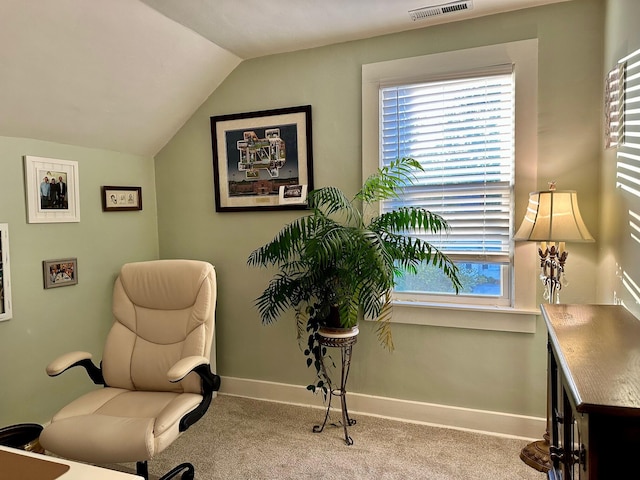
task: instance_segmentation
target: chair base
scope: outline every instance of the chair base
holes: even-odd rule
[[[182,471],[181,480],[194,480],[195,474],[195,470],[193,465],[189,463],[182,463],[160,477],[159,480],[167,480],[176,478]],[[137,475],[142,476],[145,480],[149,480],[148,465],[146,461],[141,461],[136,464]]]

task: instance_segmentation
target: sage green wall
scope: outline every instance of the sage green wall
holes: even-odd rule
[[[269,272],[247,268],[245,261],[251,251],[272,238],[282,225],[296,217],[296,212],[222,213],[214,212],[210,125],[210,116],[308,104],[312,104],[315,187],[332,184],[354,194],[361,183],[361,64],[531,38],[539,38],[539,188],[545,188],[548,180],[556,180],[560,188],[579,190],[584,217],[593,234],[597,236],[598,164],[600,140],[603,8],[601,0],[580,0],[326,47],[254,59],[240,64],[156,158],[160,257],[184,256],[208,260],[217,266],[219,285],[217,320],[218,371],[221,375],[304,385],[314,378],[297,346],[292,317],[263,328],[252,302],[270,278]],[[545,416],[546,331],[540,319],[535,335],[397,324],[392,327],[396,350],[389,354],[378,346],[369,323],[363,324],[351,368],[350,391],[389,397],[536,416]],[[592,302],[595,297],[595,281],[582,281],[595,278],[596,246],[572,244],[568,272],[571,284],[563,293],[563,300],[570,303]],[[531,275],[537,275],[536,259],[531,259]]]
[[[640,264],[637,259],[640,252],[638,242],[633,237],[638,235],[632,225],[638,223],[637,217],[640,213],[640,199],[616,187],[617,164],[616,149],[602,150],[602,181],[601,185],[602,197],[600,273],[598,300],[602,303],[622,303],[640,319]],[[640,49],[640,30],[637,23],[640,18],[640,3],[635,0],[607,0],[605,20],[605,47],[602,77],[622,59]],[[635,176],[634,182],[640,181],[640,175],[635,174],[629,169],[624,169],[623,173]],[[637,154],[637,147],[628,149],[633,154]],[[624,162],[634,164],[631,159]],[[631,142],[638,143],[631,138]]]
[[[119,268],[125,262],[158,258],[157,221],[153,158],[20,138],[0,137],[0,222],[9,223],[13,318],[0,323],[0,426],[21,422],[44,422],[69,400],[90,389],[93,384],[80,368],[51,380],[45,373],[45,366],[59,354],[75,350],[89,350],[99,362],[105,336],[111,323],[111,290]],[[77,161],[80,187],[80,223],[27,224],[23,161],[24,154]],[[100,185],[133,185],[142,187],[143,211],[102,213]],[[78,285],[43,290],[42,259],[76,257],[78,264]]]

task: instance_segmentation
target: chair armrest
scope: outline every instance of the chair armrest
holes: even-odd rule
[[[182,380],[197,367],[203,365],[209,365],[209,360],[203,356],[190,356],[181,359],[173,365],[167,373],[167,377],[170,382],[176,383]]]
[[[61,355],[49,364],[46,369],[47,374],[52,377],[57,376],[70,368],[77,366],[82,366],[94,383],[104,385],[105,383],[102,374],[101,369],[96,366],[92,361],[92,356],[89,352],[75,351]]]
[[[200,404],[192,411],[187,414],[180,420],[179,429],[182,433],[200,418],[202,417],[207,410],[212,400],[213,392],[219,390],[221,382],[219,375],[213,373],[210,368],[210,362],[206,357],[200,356],[190,356],[182,359],[175,363],[170,369],[167,374],[169,381],[175,383],[180,381],[190,373],[194,372],[199,375],[202,383],[202,394],[203,398]]]

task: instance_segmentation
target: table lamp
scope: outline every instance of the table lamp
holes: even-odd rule
[[[581,216],[578,205],[577,192],[570,190],[556,190],[554,182],[549,184],[549,190],[530,193],[529,202],[526,214],[520,227],[514,237],[515,241],[530,241],[541,242],[538,250],[541,270],[540,277],[545,287],[544,299],[551,303],[559,303],[559,292],[566,283],[564,273],[568,252],[565,247],[565,242],[594,242],[594,238],[590,234]]]
[[[565,247],[565,242],[594,242],[580,214],[576,191],[566,190],[556,190],[554,181],[549,186],[549,190],[530,193],[527,211],[520,227],[514,237],[515,241],[530,241],[541,242],[538,250],[540,265],[540,278],[544,285],[544,299],[549,303],[560,303],[560,290],[566,285],[565,268],[568,252]],[[549,454],[549,413],[547,410],[547,429],[542,440],[538,440],[525,446],[521,452],[520,457],[525,463],[541,472],[550,471],[551,465]]]

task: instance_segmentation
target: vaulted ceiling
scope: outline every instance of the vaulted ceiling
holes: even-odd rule
[[[156,154],[241,61],[256,57],[370,37],[501,12],[569,0],[466,0],[469,9],[413,21],[407,11],[421,8],[465,1],[440,0],[105,0],[0,0],[0,136],[24,137],[145,155]]]

